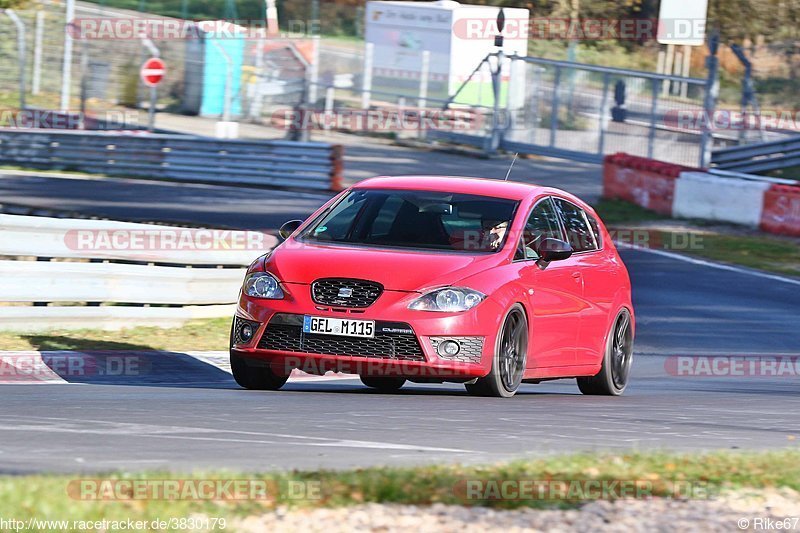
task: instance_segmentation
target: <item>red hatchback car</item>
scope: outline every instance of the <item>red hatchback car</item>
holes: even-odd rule
[[[590,206],[564,191],[521,183],[475,178],[409,176],[369,178],[336,196],[305,221],[290,221],[280,229],[285,242],[249,266],[231,331],[231,366],[235,380],[247,389],[276,390],[283,386],[293,368],[316,374],[335,371],[359,374],[364,384],[384,391],[398,390],[405,382],[459,382],[475,395],[510,397],[522,384],[560,378],[575,378],[583,394],[620,395],[627,385],[632,359],[634,320],[629,276],[608,233]]]

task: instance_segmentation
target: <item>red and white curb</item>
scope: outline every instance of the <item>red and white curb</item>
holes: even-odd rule
[[[800,187],[795,181],[734,172],[714,170],[710,172],[626,154],[619,153],[605,157],[603,172],[603,198],[621,199],[674,218],[699,219],[711,220],[743,225],[771,233],[794,236],[800,236]]]

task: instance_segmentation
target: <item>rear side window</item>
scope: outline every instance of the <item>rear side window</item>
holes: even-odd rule
[[[601,234],[597,220],[592,216],[584,211],[586,217],[588,221],[593,234],[594,235],[596,244],[598,249],[603,247]]]
[[[525,226],[519,249],[515,258],[518,259],[539,259],[535,251],[536,247],[543,239],[550,238],[562,240],[563,236],[557,214],[554,206],[550,197],[538,202],[533,209]]]
[[[598,246],[595,238],[595,234],[587,222],[586,216],[583,210],[570,202],[559,198],[554,199],[555,204],[567,231],[567,240],[575,252],[581,252],[597,250]]]

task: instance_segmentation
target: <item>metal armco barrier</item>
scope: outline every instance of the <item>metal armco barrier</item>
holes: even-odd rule
[[[228,140],[189,136],[137,133],[37,130],[0,130],[0,163],[52,170],[70,170],[111,175],[194,182],[287,187],[335,191],[342,189],[343,148],[339,145],[317,142]]]
[[[231,317],[247,265],[254,259],[272,249],[278,242],[274,236],[258,232],[175,227],[100,220],[64,219],[11,215],[0,215],[0,312],[0,330],[8,329],[33,331],[51,328],[84,328],[88,325],[112,329],[137,325],[177,326],[190,318]]]
[[[743,172],[761,172],[780,169],[800,165],[800,136],[784,140],[737,146],[715,150],[712,154],[712,164],[718,168]]]

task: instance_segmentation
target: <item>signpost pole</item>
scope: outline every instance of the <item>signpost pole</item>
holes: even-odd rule
[[[152,133],[154,131],[155,121],[155,112],[157,97],[157,90],[155,86],[151,86],[150,89],[150,101],[148,117],[148,131]]]
[[[142,66],[140,73],[142,81],[150,88],[150,102],[148,112],[148,131],[153,132],[155,125],[155,114],[157,102],[157,86],[162,80],[166,70],[165,64],[159,57],[159,50],[147,39],[143,39],[143,42],[148,48],[154,56],[146,61]]]

